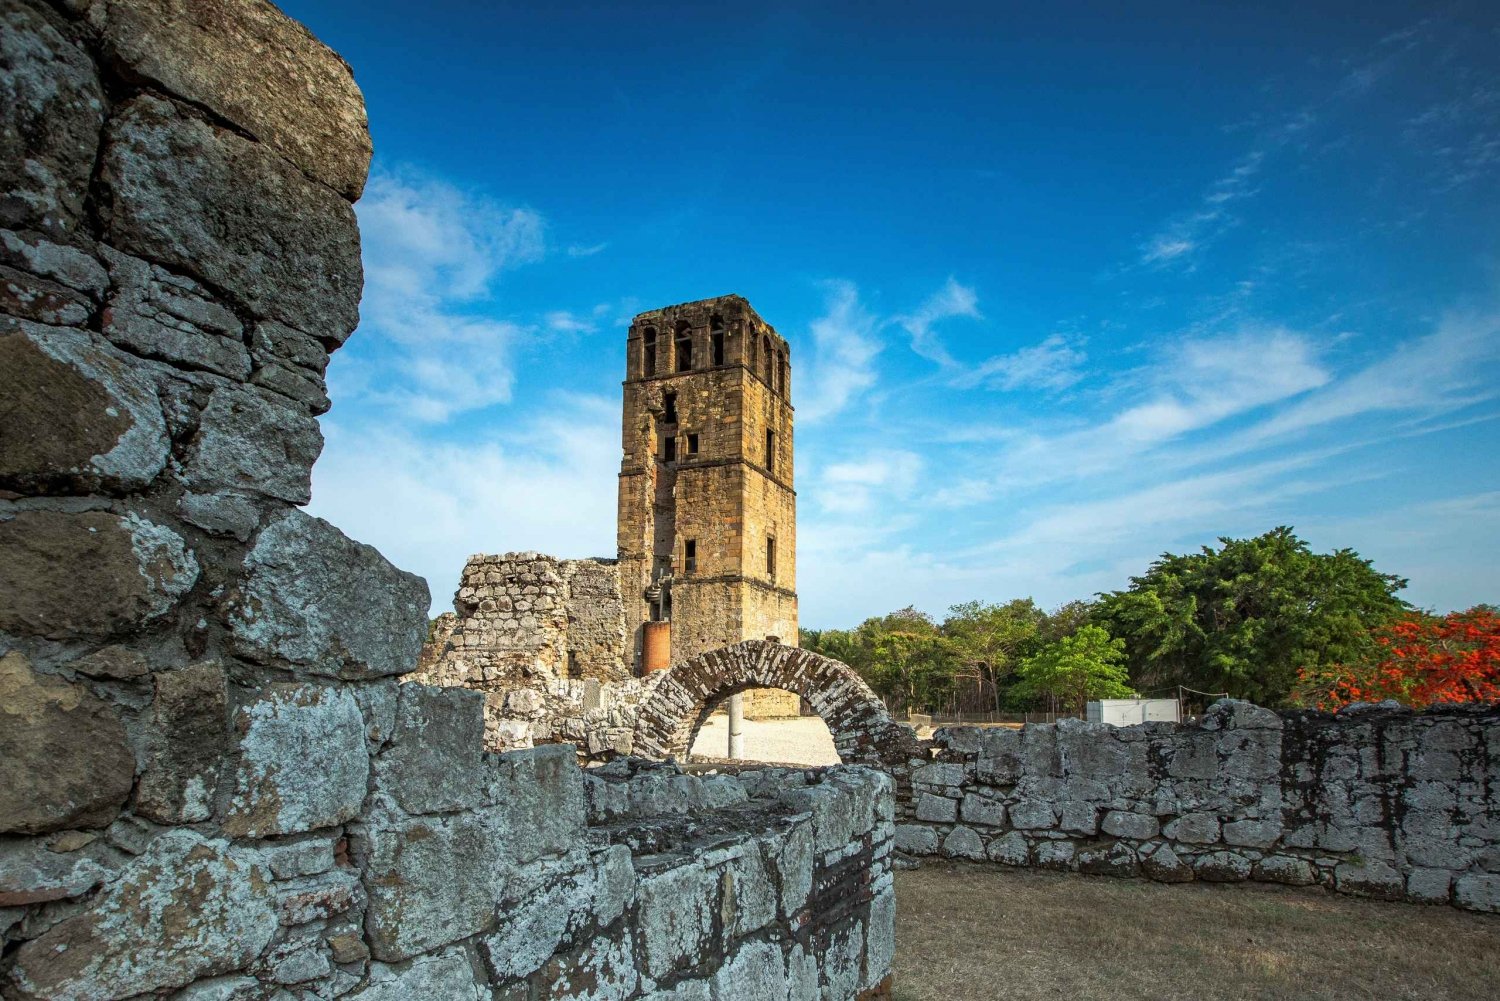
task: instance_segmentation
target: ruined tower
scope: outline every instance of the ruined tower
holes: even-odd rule
[[[619,485],[618,550],[622,596],[637,669],[677,664],[701,652],[746,639],[774,637],[794,646],[798,638],[795,580],[795,507],[789,349],[786,341],[759,317],[743,297],[731,295],[643,312],[629,327],[623,413],[623,459]]]

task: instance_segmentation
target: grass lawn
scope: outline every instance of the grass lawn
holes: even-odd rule
[[[1449,908],[1356,900],[1316,890],[1249,885],[1161,885],[1145,881],[1009,870],[998,867],[929,862],[917,871],[896,872],[897,930],[895,1001],[974,1001],[1004,998],[1049,998],[1110,1001],[1173,999],[1248,1001],[1255,999],[1479,999],[1500,1000],[1500,915],[1478,915]]]

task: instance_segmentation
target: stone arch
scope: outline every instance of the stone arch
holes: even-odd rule
[[[922,754],[913,729],[892,720],[882,702],[849,665],[815,653],[769,641],[750,640],[704,653],[659,674],[638,710],[633,745],[636,754],[648,757],[686,759],[694,735],[720,700],[749,688],[766,687],[789,690],[805,698],[829,728],[842,762],[882,766],[905,764],[912,755]]]

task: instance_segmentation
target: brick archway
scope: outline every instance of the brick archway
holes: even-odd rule
[[[634,753],[649,757],[686,759],[693,737],[716,705],[728,696],[755,686],[789,690],[805,698],[830,729],[841,762],[878,766],[904,764],[911,755],[920,753],[914,730],[891,719],[882,702],[849,665],[818,654],[773,642],[753,640],[707,652],[659,674],[653,681],[651,693],[639,707],[634,734]]]

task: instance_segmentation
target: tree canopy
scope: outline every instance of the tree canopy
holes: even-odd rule
[[[1125,666],[1125,643],[1112,637],[1103,629],[1094,625],[1083,625],[1074,633],[1052,642],[1021,663],[1019,671],[1023,691],[1034,692],[1054,700],[1059,708],[1082,715],[1090,699],[1129,698],[1137,693],[1129,687]]]
[[[1372,631],[1410,609],[1395,593],[1406,586],[1405,579],[1379,572],[1350,548],[1316,554],[1286,526],[1250,539],[1220,539],[1221,546],[1185,555],[1165,554],[1124,590],[1102,594],[1093,619],[1125,642],[1130,676],[1136,687],[1147,690],[1183,685],[1207,691],[1222,691],[1266,705],[1286,704],[1301,670],[1365,660],[1371,651]]]

